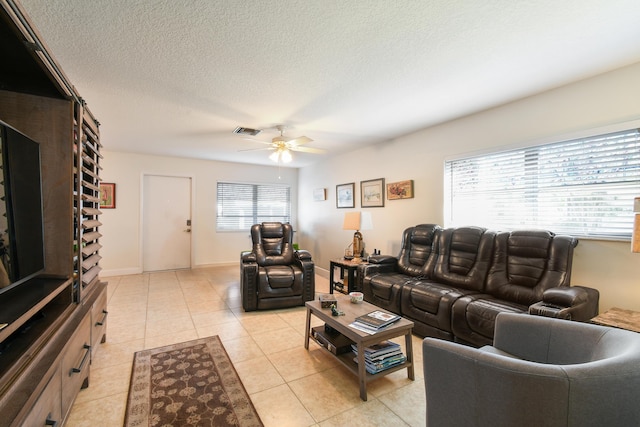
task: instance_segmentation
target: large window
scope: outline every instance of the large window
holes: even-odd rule
[[[633,223],[633,199],[640,195],[640,135],[637,128],[627,131],[470,157],[445,162],[445,222],[447,226],[476,225],[503,230],[519,228],[541,228],[576,236],[612,239],[625,239],[630,237]]]
[[[291,204],[290,199],[290,187],[282,185],[217,182],[217,212],[216,231],[248,231],[253,224],[273,221],[285,223],[290,221]]]

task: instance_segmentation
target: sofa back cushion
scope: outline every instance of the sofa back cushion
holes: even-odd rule
[[[433,246],[434,240],[437,234],[441,229],[438,225],[432,224],[421,224],[406,229],[403,234],[401,251],[398,257],[398,271],[403,274],[413,276],[424,275],[429,269],[427,263],[433,251]]]
[[[487,281],[487,292],[497,298],[524,305],[529,305],[542,299],[542,293],[548,288],[563,286],[569,286],[573,254],[573,250],[578,242],[574,237],[556,235],[550,231],[538,230],[520,230],[509,232],[501,232],[496,236],[492,264]]]
[[[442,230],[437,243],[437,257],[431,279],[444,284],[465,289],[481,291],[484,289],[485,280],[489,269],[495,232],[479,227],[461,227]]]
[[[293,263],[293,249],[292,242],[293,234],[291,225],[287,223],[283,224],[278,222],[266,222],[253,225],[251,229],[251,235],[253,243],[253,251],[256,255],[258,265],[262,266],[277,265],[287,265]]]

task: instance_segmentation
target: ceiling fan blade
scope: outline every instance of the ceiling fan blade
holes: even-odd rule
[[[306,144],[313,141],[312,139],[305,136],[301,136],[299,137],[290,139],[286,141],[287,144],[291,146],[297,146],[301,145]]]
[[[294,151],[310,153],[317,154],[322,154],[326,153],[326,150],[316,148],[308,147],[294,146],[296,147],[289,147],[290,150]]]
[[[246,149],[238,150],[238,152],[256,151],[273,150],[275,150],[275,147],[265,147],[263,148],[258,148]]]
[[[258,140],[260,139],[248,138],[243,138],[241,139],[246,140],[260,143],[268,145],[272,145],[272,142],[268,141]]]

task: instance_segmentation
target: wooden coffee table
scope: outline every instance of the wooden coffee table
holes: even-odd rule
[[[413,322],[403,318],[389,326],[373,334],[368,334],[347,326],[358,316],[366,314],[375,310],[382,310],[378,307],[366,302],[352,304],[348,296],[336,295],[338,309],[344,312],[344,316],[332,316],[331,308],[321,308],[320,301],[316,300],[306,302],[307,313],[306,320],[305,349],[309,349],[309,339],[315,340],[311,334],[311,318],[312,314],[356,343],[358,350],[358,364],[353,360],[355,355],[351,352],[339,355],[335,355],[327,350],[331,354],[358,377],[360,386],[360,396],[362,400],[367,401],[367,383],[373,380],[402,369],[407,369],[407,375],[409,379],[414,380],[414,370],[412,344],[412,334]],[[374,374],[368,373],[365,368],[364,349],[368,346],[403,335],[405,336],[405,345],[406,361],[402,364],[398,365]]]

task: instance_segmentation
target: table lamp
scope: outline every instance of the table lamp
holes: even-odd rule
[[[372,229],[372,223],[371,214],[367,212],[347,212],[344,217],[343,228],[345,230],[355,230],[352,244],[354,261],[360,262],[363,252],[363,237],[359,230]]]

